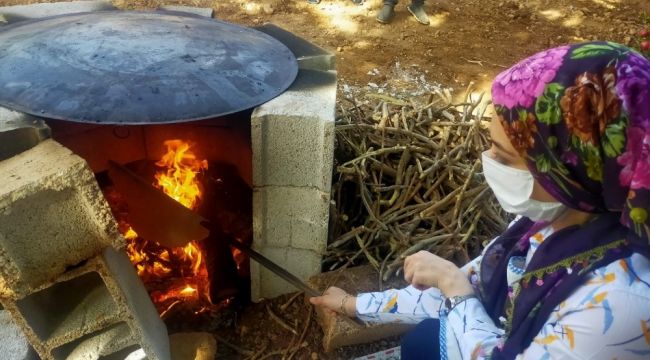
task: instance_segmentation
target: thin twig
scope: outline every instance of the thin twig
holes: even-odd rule
[[[244,349],[231,343],[224,338],[219,335],[213,333],[213,337],[219,342],[225,345],[235,351],[241,355],[248,356],[250,356],[254,354],[254,352],[250,350]]]
[[[271,318],[282,327],[295,335],[298,335],[297,331],[292,327],[289,325],[281,318],[272,311],[269,304],[266,304],[266,309]]]
[[[286,311],[287,308],[300,296],[304,294],[304,292],[297,292],[286,301],[288,302],[286,302],[280,306],[280,310],[282,311]]]

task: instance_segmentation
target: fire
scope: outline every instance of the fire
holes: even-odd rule
[[[195,296],[195,294],[197,291],[196,289],[188,285],[184,288],[184,289],[180,291],[180,295],[185,296]]]
[[[179,140],[169,140],[165,142],[167,148],[167,152],[156,165],[165,169],[165,170],[156,173],[155,177],[157,181],[157,185],[169,196],[186,207],[192,209],[194,208],[201,194],[199,183],[196,178],[197,173],[208,168],[207,160],[198,161],[196,157],[189,149],[189,144]]]
[[[127,240],[127,252],[139,275],[148,287],[153,301],[163,317],[175,306],[184,302],[190,303],[192,308],[204,309],[211,303],[210,296],[210,287],[207,269],[200,246],[196,241],[190,242],[185,247],[166,248],[152,241],[139,238],[137,233],[129,226],[123,235]],[[167,140],[165,144],[167,151],[156,165],[161,168],[155,175],[156,182],[154,186],[159,187],[169,196],[186,207],[192,209],[196,208],[201,197],[201,187],[196,175],[209,166],[206,160],[198,160],[196,156],[190,149],[190,145],[180,140]]]

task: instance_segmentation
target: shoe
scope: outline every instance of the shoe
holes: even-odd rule
[[[394,15],[394,6],[392,5],[384,4],[382,8],[379,12],[376,18],[376,20],[380,23],[384,24],[388,24],[392,19]]]
[[[408,11],[412,14],[419,23],[425,25],[429,25],[430,22],[428,17],[423,8],[423,4],[414,2],[410,4],[412,5],[407,6]]]

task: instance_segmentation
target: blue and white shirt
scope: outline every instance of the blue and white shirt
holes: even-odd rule
[[[520,359],[650,359],[650,260],[638,254],[630,256],[593,271],[584,285],[577,289],[555,309],[529,347],[516,357]],[[393,289],[381,292],[359,294],[357,298],[357,317],[368,322],[394,322],[417,323],[427,318],[439,318],[441,322],[441,357],[452,359],[487,359],[502,339],[504,332],[502,324],[495,324],[477,298],[464,301],[447,313],[444,309],[444,297],[437,288],[420,291],[410,286],[403,289]],[[507,271],[507,278],[510,286],[516,288],[527,265],[538,247],[553,232],[550,226],[539,231],[530,238],[530,247],[526,257],[515,257],[511,259]],[[473,285],[479,285],[481,256],[462,267]]]

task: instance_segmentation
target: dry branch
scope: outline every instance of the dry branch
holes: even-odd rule
[[[366,96],[366,102],[346,98],[352,107],[340,107],[336,127],[337,150],[336,159],[336,177],[333,185],[332,198],[337,205],[333,207],[331,237],[324,264],[330,270],[349,264],[369,263],[379,270],[383,280],[400,270],[404,257],[420,250],[427,250],[460,263],[478,254],[484,242],[502,231],[507,223],[506,216],[496,203],[481,174],[480,153],[489,147],[488,120],[484,115],[488,103],[481,102],[482,96],[472,102],[468,88],[465,101],[460,104],[451,104],[451,94],[441,92],[431,95],[425,105],[419,107],[414,100],[393,99],[386,96]]]

